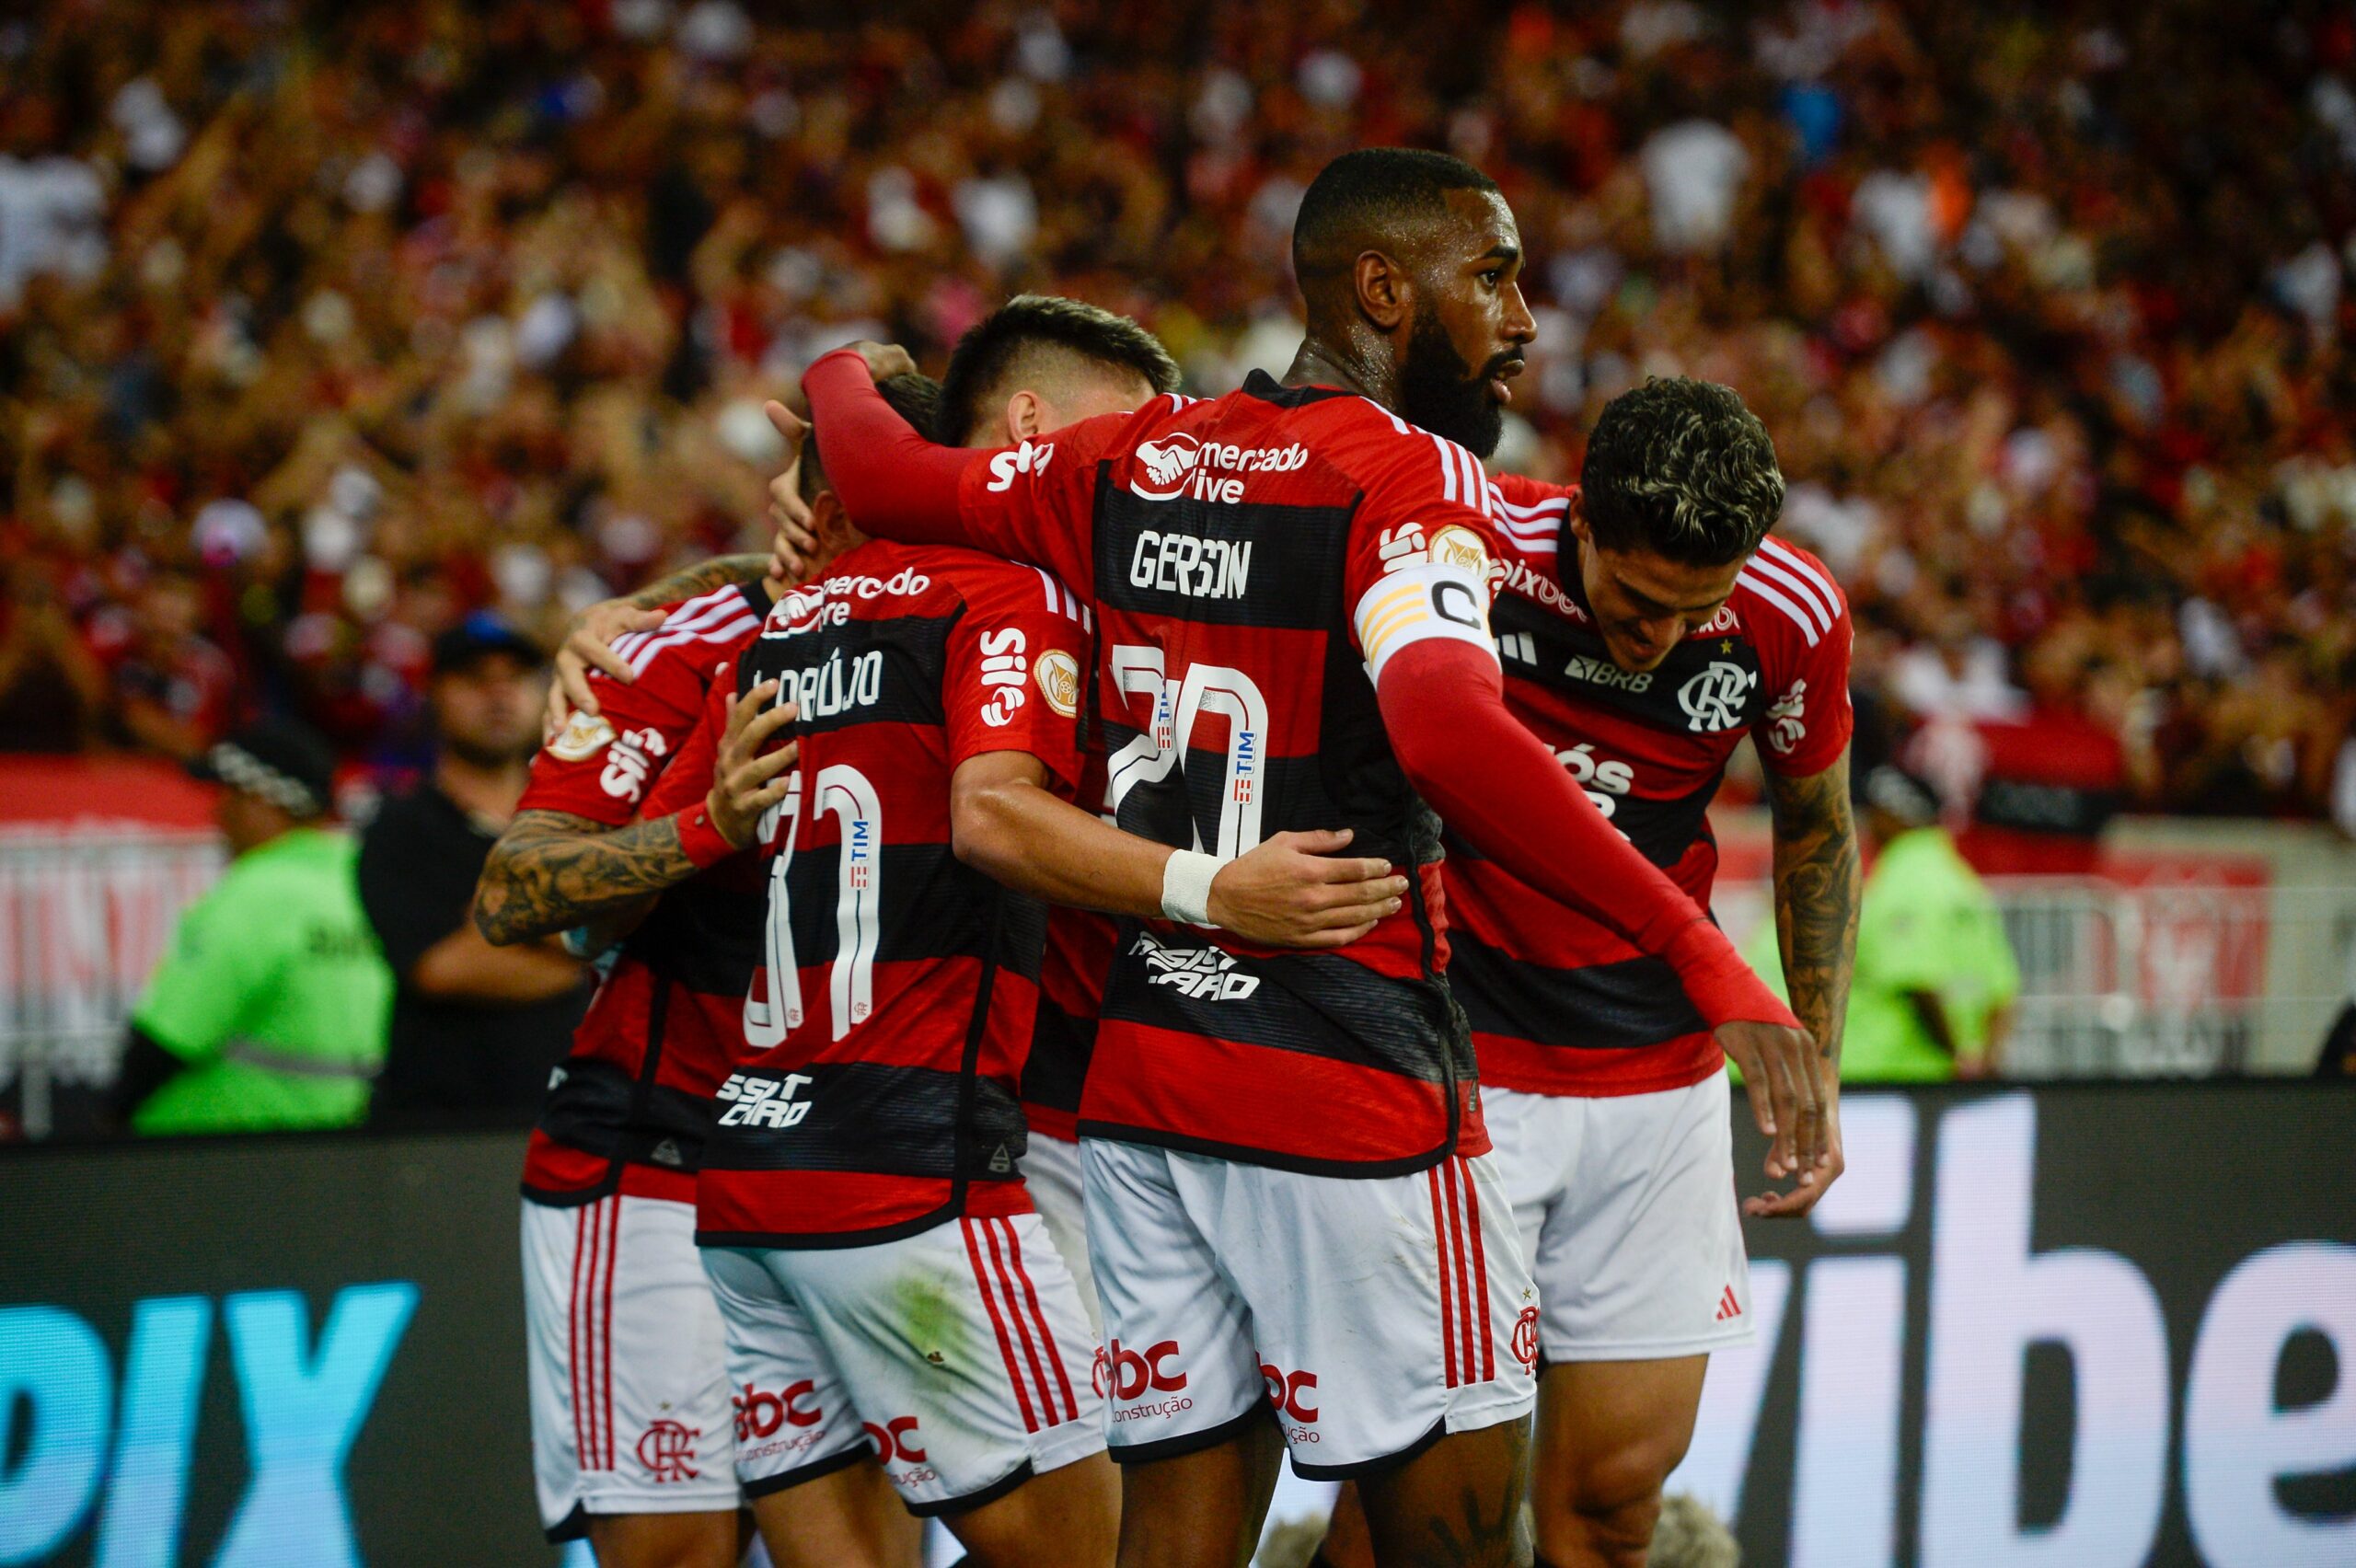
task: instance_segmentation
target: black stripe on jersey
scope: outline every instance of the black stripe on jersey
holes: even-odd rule
[[[628,940],[626,952],[646,963],[657,975],[701,995],[742,998],[760,961],[767,901],[766,892],[708,886],[693,882],[666,892],[647,921]]]
[[[1611,797],[1611,824],[1623,835],[1648,861],[1663,870],[1678,865],[1696,842],[1715,838],[1707,820],[1707,811],[1720,782],[1715,778],[1684,796],[1656,800],[1632,795]],[[1444,832],[1442,836],[1447,855],[1478,862],[1487,859],[1458,835]]]
[[[1513,593],[1499,594],[1491,613],[1505,674],[1585,701],[1622,710],[1657,729],[1675,734],[1721,733],[1749,728],[1762,717],[1772,696],[1765,691],[1756,649],[1747,637],[1722,633],[1691,636],[1680,642],[1655,670],[1632,674],[1614,666],[1602,638],[1589,627],[1573,624]]]
[[[1682,990],[1672,965],[1649,956],[1565,970],[1521,961],[1486,945],[1461,928],[1450,930],[1452,991],[1475,1032],[1530,1041],[1542,1045],[1598,1049],[1624,1049],[1648,1046],[1708,1029]]]
[[[1153,502],[1100,478],[1094,515],[1098,608],[1164,616],[1206,625],[1330,631],[1339,617],[1345,541],[1355,506],[1312,507],[1254,502],[1215,503],[1192,497]]]
[[[877,876],[884,896],[875,962],[882,963],[965,958],[996,963],[1030,980],[1038,978],[1045,930],[1045,906],[1009,891],[956,859],[951,846],[940,844],[885,844],[880,849]],[[795,848],[787,875],[787,909],[796,964],[804,968],[833,963],[838,953],[841,847],[838,843]]]
[[[1263,838],[1276,832],[1351,827],[1355,835],[1351,852],[1413,866],[1439,859],[1438,820],[1408,789],[1379,727],[1371,734],[1376,743],[1354,773],[1342,765],[1359,751],[1339,743],[1309,756],[1261,756],[1248,786],[1259,794]],[[1224,749],[1190,746],[1182,764],[1160,779],[1133,785],[1122,799],[1116,820],[1125,832],[1175,847],[1217,844],[1229,780]],[[1102,724],[1109,756],[1116,755],[1141,732],[1124,723],[1108,721]]]
[[[537,1124],[540,1131],[560,1144],[603,1159],[689,1171],[696,1170],[713,1117],[710,1099],[655,1083],[641,1084],[618,1065],[605,1059],[583,1057],[562,1063],[563,1078],[549,1093]],[[678,1159],[655,1160],[654,1150],[666,1140],[675,1144]],[[565,1193],[562,1199],[585,1198],[595,1194]]]
[[[797,702],[801,710],[790,733],[818,733],[872,721],[938,726],[945,722],[941,691],[946,668],[946,639],[962,611],[946,617],[897,616],[883,619],[857,619],[781,636],[765,631],[740,663],[738,692],[772,678],[788,683],[780,699]]]
[[[1043,995],[1038,1001],[1033,1039],[1020,1080],[1020,1099],[1027,1104],[1077,1113],[1098,1028],[1095,1017],[1075,1018]]]
[[[1026,1147],[1026,1129],[1018,1103],[1004,1086],[979,1074],[862,1062],[808,1064],[795,1070],[811,1081],[795,1086],[791,1100],[810,1108],[791,1128],[718,1124],[710,1135],[704,1162],[705,1170],[830,1171],[932,1179],[1009,1180]],[[741,1075],[746,1079],[782,1079],[783,1071],[766,1070]],[[963,1096],[970,1094],[969,1113],[961,1124],[958,1109]],[[943,1136],[951,1128],[961,1128],[961,1138]]]
[[[1317,1055],[1430,1082],[1451,1083],[1474,1072],[1470,1046],[1444,985],[1383,977],[1354,961],[1325,953],[1301,952],[1271,959],[1239,958],[1184,934],[1148,939],[1139,922],[1126,919],[1106,986],[1101,1016],[1207,1038]]]

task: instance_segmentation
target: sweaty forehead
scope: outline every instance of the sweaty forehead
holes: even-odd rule
[[[1510,207],[1500,192],[1474,190],[1447,191],[1448,220],[1434,226],[1433,236],[1439,249],[1436,259],[1460,262],[1519,254],[1521,247],[1518,225]]]

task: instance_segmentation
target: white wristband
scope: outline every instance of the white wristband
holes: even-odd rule
[[[1211,926],[1207,906],[1212,882],[1225,861],[1217,856],[1195,851],[1179,850],[1172,853],[1165,866],[1161,903],[1162,914],[1171,920],[1196,926]]]

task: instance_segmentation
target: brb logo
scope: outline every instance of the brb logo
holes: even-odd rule
[[[740,1443],[774,1435],[785,1424],[803,1428],[820,1422],[823,1412],[819,1408],[803,1408],[802,1401],[814,1393],[814,1382],[803,1378],[788,1386],[780,1395],[763,1391],[748,1381],[740,1395],[732,1396],[736,1436]]]
[[[1091,1386],[1098,1396],[1124,1401],[1138,1399],[1149,1389],[1167,1392],[1184,1390],[1189,1378],[1184,1371],[1172,1372],[1164,1365],[1180,1353],[1177,1342],[1166,1340],[1156,1343],[1142,1353],[1126,1349],[1116,1337],[1108,1346],[1099,1346],[1091,1371]]]
[[[682,1482],[699,1478],[699,1473],[693,1463],[701,1431],[667,1419],[655,1421],[645,1429],[636,1446],[637,1456],[657,1484]]]
[[[1678,702],[1689,720],[1689,730],[1693,732],[1715,732],[1740,728],[1743,722],[1743,710],[1750,691],[1758,684],[1759,674],[1732,663],[1715,661],[1690,679],[1678,690]]]
[[[1270,1403],[1281,1418],[1306,1424],[1314,1424],[1318,1419],[1318,1408],[1306,1398],[1317,1389],[1318,1379],[1314,1373],[1304,1371],[1286,1372],[1271,1364],[1263,1363],[1260,1368]]]

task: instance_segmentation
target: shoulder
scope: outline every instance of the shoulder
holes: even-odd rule
[[[1829,646],[1845,653],[1849,637],[1847,601],[1828,568],[1811,553],[1770,535],[1740,571],[1732,601],[1762,656],[1789,652],[1796,655]]]
[[[715,648],[722,657],[757,629],[768,610],[748,584],[732,583],[664,607],[664,620],[651,630],[626,634],[614,641],[613,650],[642,679],[651,669],[691,670],[708,677]]]
[[[1092,617],[1079,594],[1054,571],[964,549],[942,547],[910,552],[925,569],[938,573],[945,586],[965,608],[976,614],[992,616],[1030,615],[1066,620],[1083,630],[1092,628]]]

